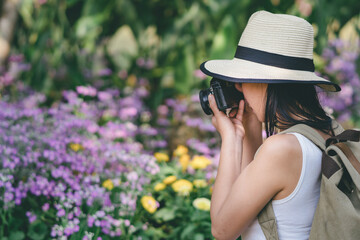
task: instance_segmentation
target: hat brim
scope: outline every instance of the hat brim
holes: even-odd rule
[[[254,62],[236,58],[229,60],[213,60],[207,61],[201,64],[200,69],[206,75],[227,81],[233,82],[262,83],[297,83],[317,85],[327,91],[336,92],[341,90],[340,86],[328,80],[318,76],[313,72],[287,69],[266,65]]]

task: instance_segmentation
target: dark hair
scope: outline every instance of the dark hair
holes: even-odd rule
[[[318,96],[314,85],[308,84],[268,84],[267,91],[267,97],[265,113],[265,125],[267,138],[275,133],[275,127],[281,129],[285,129],[294,125],[302,123],[328,134],[334,135],[332,128],[332,120],[323,109],[319,102]],[[299,117],[299,120],[293,118],[292,115]]]

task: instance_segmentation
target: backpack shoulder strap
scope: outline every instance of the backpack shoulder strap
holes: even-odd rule
[[[279,236],[278,234],[276,220],[273,208],[271,201],[270,200],[267,204],[261,211],[258,215],[258,221],[261,228],[265,236],[266,240],[279,240]]]
[[[323,151],[327,148],[326,143],[322,136],[319,133],[309,126],[304,124],[297,124],[281,132],[280,134],[286,134],[284,133],[294,132],[302,134],[304,136],[310,140],[316,145]],[[332,122],[332,127],[334,131],[335,135],[338,135],[344,131],[344,130],[341,125],[334,120]]]
[[[325,150],[325,141],[321,135],[316,131],[312,128],[307,125],[303,124],[297,124],[279,133],[282,134],[289,133],[293,132],[298,133],[304,136],[310,140],[317,146],[322,150]]]

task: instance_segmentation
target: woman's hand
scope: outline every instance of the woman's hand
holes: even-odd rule
[[[214,114],[212,118],[212,123],[217,130],[221,136],[222,139],[229,136],[234,137],[241,138],[239,139],[243,140],[245,136],[245,129],[242,122],[243,120],[243,116],[245,105],[244,107],[245,103],[244,100],[240,100],[239,105],[239,107],[237,113],[232,117],[227,117],[224,113],[219,110],[216,104],[214,96],[211,93],[208,97],[210,106],[211,109]]]

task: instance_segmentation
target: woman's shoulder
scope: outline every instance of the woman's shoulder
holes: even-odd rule
[[[301,160],[302,152],[301,146],[297,138],[294,134],[276,134],[278,135],[273,135],[267,138],[262,145],[259,151],[254,160],[267,162],[272,164],[274,168],[277,166],[292,167],[288,164],[283,164],[289,162],[289,156],[292,160],[295,158]]]
[[[260,151],[266,151],[267,153],[284,154],[289,154],[293,152],[301,151],[301,147],[297,138],[294,134],[278,134],[270,136],[266,139],[265,140],[261,147]]]
[[[302,151],[300,143],[294,134],[277,134],[279,135],[274,135],[266,139],[254,159],[254,164],[262,171],[257,173],[258,175],[267,176],[268,181],[272,182],[272,184],[277,186],[278,191],[273,195],[274,199],[285,197],[291,193],[295,187],[300,177],[302,162]]]

